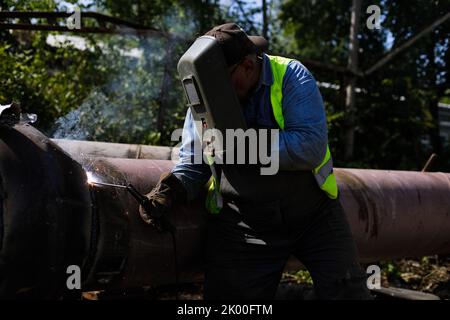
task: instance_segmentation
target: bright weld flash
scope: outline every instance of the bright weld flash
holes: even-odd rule
[[[87,183],[91,185],[97,182],[100,182],[98,178],[95,175],[95,174],[89,171],[86,171],[87,179]]]

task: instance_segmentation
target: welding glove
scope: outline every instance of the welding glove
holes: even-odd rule
[[[140,215],[144,222],[151,225],[160,226],[165,219],[165,214],[175,205],[186,202],[187,196],[186,190],[178,178],[170,172],[167,172],[162,174],[159,181],[153,190],[145,196],[149,199],[149,205],[146,206],[147,210],[141,205],[139,208]]]

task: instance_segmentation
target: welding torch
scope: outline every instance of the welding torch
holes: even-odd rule
[[[160,231],[165,230],[170,232],[174,232],[175,228],[164,216],[160,211],[156,211],[152,210],[152,206],[150,202],[150,199],[141,193],[130,183],[126,185],[113,184],[109,183],[93,181],[89,184],[125,189],[129,192],[138,203],[143,207],[145,211],[153,220],[156,228]]]

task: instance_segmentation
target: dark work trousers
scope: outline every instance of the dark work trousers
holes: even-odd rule
[[[366,299],[370,298],[366,283],[366,276],[357,261],[356,249],[346,217],[339,200],[331,200],[318,188],[314,180],[314,186],[310,183],[308,188],[313,190],[313,194],[305,190],[292,190],[290,195],[270,201],[243,201],[225,199],[224,207],[220,213],[208,216],[207,263],[204,290],[204,299],[274,299],[286,261],[291,254],[298,258],[309,271],[313,279],[315,296],[319,299]],[[302,201],[308,202],[307,206],[302,206]]]

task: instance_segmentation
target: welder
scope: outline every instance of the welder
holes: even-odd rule
[[[223,53],[232,86],[238,98],[247,128],[263,128],[279,131],[278,145],[272,147],[271,152],[279,152],[279,172],[274,175],[263,175],[253,166],[225,164],[218,170],[210,163],[195,163],[191,160],[197,151],[193,146],[200,138],[191,109],[188,109],[184,124],[180,159],[171,172],[164,173],[156,187],[147,195],[151,204],[150,208],[157,216],[169,214],[172,207],[195,199],[208,181],[210,185],[206,205],[210,214],[207,218],[206,264],[204,290],[204,299],[274,299],[288,256],[293,255],[301,261],[313,277],[315,296],[320,299],[365,299],[370,298],[366,284],[366,276],[357,261],[357,252],[347,220],[341,206],[328,143],[326,119],[322,98],[313,75],[297,60],[267,55],[268,43],[262,36],[249,36],[236,23],[227,23],[213,28],[205,34],[216,39]],[[151,214],[140,209],[142,218],[148,223],[152,223]],[[219,193],[221,202],[213,195]]]

